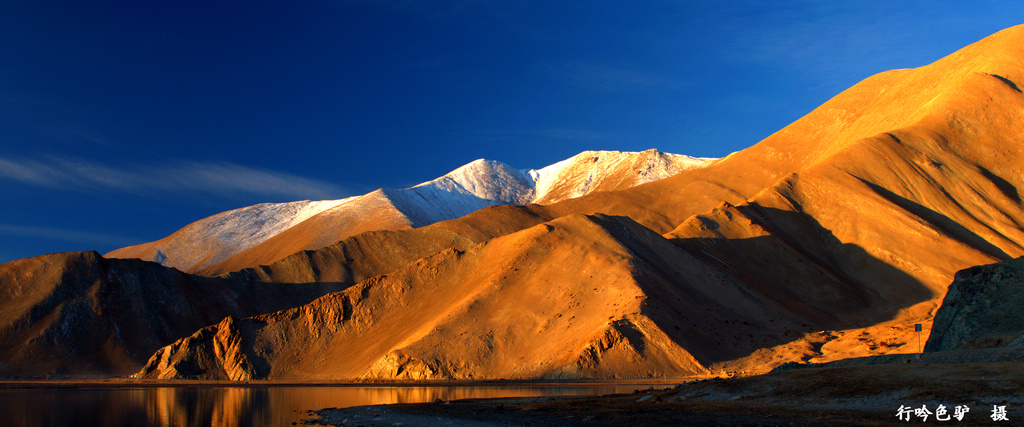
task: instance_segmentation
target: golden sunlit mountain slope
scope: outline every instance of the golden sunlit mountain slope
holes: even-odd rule
[[[863,140],[910,127],[921,127],[937,134],[966,125],[965,131],[983,131],[996,140],[1008,140],[1004,147],[986,155],[981,147],[970,148],[970,141],[960,142],[952,148],[973,151],[972,161],[981,161],[984,156],[998,169],[1019,168],[999,158],[1000,153],[1017,150],[1020,143],[1012,117],[1016,115],[1020,92],[1015,81],[1021,81],[1021,27],[1013,27],[982,40],[932,64],[921,68],[889,71],[870,77],[836,96],[807,115],[751,147],[728,156],[704,168],[684,171],[673,177],[625,191],[598,193],[582,198],[560,202],[551,206],[552,214],[605,212],[629,216],[658,232],[666,233],[691,216],[705,212],[723,201],[738,204],[793,173],[798,173],[816,164],[826,164],[843,159],[852,162],[859,161],[846,147],[863,144]],[[998,128],[982,130],[989,122]]]
[[[371,277],[392,272],[417,260],[449,248],[464,250],[486,240],[536,225],[550,219],[544,215],[542,207],[534,205],[529,207],[517,206],[495,206],[482,209],[464,217],[410,230],[389,230],[368,232],[349,237],[329,246],[316,250],[301,251],[269,265],[247,268],[224,275],[237,281],[291,283],[333,282],[351,285]]]
[[[354,236],[318,251],[303,251],[269,266],[246,269],[221,278],[194,276],[151,262],[103,258],[94,252],[52,254],[18,260],[0,266],[0,349],[0,376],[16,377],[122,375],[137,371],[155,349],[229,316],[244,317],[298,306],[332,291],[342,290],[364,279],[396,270],[414,261],[449,247],[466,247],[547,220],[526,207],[503,206],[484,209],[463,218],[413,230],[369,232]]]
[[[738,256],[743,241],[766,237],[779,241],[803,254],[809,264],[820,266],[852,285],[859,286],[889,302],[875,308],[889,311],[894,320],[880,328],[836,334],[822,349],[826,359],[862,355],[865,339],[893,328],[908,331],[914,322],[928,325],[956,270],[1024,255],[1024,216],[1020,196],[1024,123],[1024,98],[1014,82],[1024,77],[1024,27],[1016,27],[997,34],[924,68],[899,72],[893,86],[877,88],[879,95],[901,87],[907,94],[884,123],[893,123],[889,130],[819,150],[817,163],[789,176],[737,206],[727,206],[685,222],[669,235],[689,250],[722,260],[723,267],[756,280],[792,284],[790,268],[802,264],[782,262],[772,257]],[[915,283],[925,286],[932,296],[914,306],[907,306]],[[902,275],[870,267],[879,263],[900,270]]]
[[[1024,216],[1020,196],[1024,126],[1024,96],[1015,82],[1024,80],[1024,27],[1015,27],[996,34],[923,68],[886,72],[865,80],[759,144],[706,167],[622,191],[601,192],[539,208],[553,220],[464,249],[447,251],[291,311],[226,321],[158,351],[142,373],[152,377],[311,378],[502,378],[679,375],[719,369],[763,370],[786,361],[813,360],[907,351],[913,323],[928,323],[956,270],[1024,254]],[[215,350],[227,344],[234,349],[229,357]],[[621,217],[586,217],[579,214],[606,213]]]
[[[731,306],[745,305],[761,315],[760,303],[734,290],[740,285],[691,258],[658,235],[626,218],[572,215],[491,240],[464,251],[448,249],[388,275],[379,276],[300,308],[247,319],[227,319],[159,351],[142,372],[153,378],[200,377],[206,378],[419,379],[457,378],[624,377],[679,376],[705,372],[690,353],[708,354],[716,351],[712,340],[731,340],[744,326],[717,325]],[[665,277],[686,274],[700,275],[691,287],[678,287]],[[796,323],[780,320],[776,333]],[[653,273],[649,265],[672,269]]]

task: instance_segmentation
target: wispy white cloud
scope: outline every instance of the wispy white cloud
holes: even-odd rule
[[[0,177],[25,183],[42,186],[54,186],[56,183],[55,177],[62,175],[62,172],[53,167],[36,162],[28,161],[19,162],[6,159],[0,157]]]
[[[334,184],[284,173],[252,168],[230,163],[208,164],[191,162],[165,172],[161,178],[169,181],[165,186],[168,190],[181,188],[201,191],[235,193],[246,193],[260,195],[294,196],[317,199],[323,199],[343,196],[346,192]]]
[[[0,235],[23,237],[34,239],[41,239],[93,244],[117,246],[125,246],[138,243],[139,239],[130,238],[122,236],[111,235],[107,234],[55,228],[26,226],[4,224],[0,224]]]
[[[334,184],[285,173],[248,167],[227,162],[211,163],[183,161],[163,166],[118,168],[85,160],[59,157],[49,157],[42,160],[0,158],[0,178],[53,189],[114,191],[145,195],[156,193],[180,193],[195,192],[225,196],[273,196],[297,198],[324,199],[344,196],[346,192]]]

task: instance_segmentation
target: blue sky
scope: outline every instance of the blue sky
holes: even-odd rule
[[[76,2],[38,0],[0,2],[0,210],[0,262],[43,253],[95,249],[102,252],[163,237],[190,222],[226,210],[263,202],[342,198],[384,187],[401,188],[429,180],[477,158],[500,160],[520,168],[538,168],[590,149],[636,151],[651,148],[690,155],[719,157],[756,143],[860,80],[883,70],[922,66],[1001,29],[1018,24],[1024,8],[1015,2],[655,1],[309,1],[301,2],[160,0]]]

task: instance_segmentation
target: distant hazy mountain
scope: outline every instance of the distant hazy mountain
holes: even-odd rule
[[[364,231],[414,228],[460,217],[487,206],[512,204],[551,203],[599,191],[617,190],[665,178],[681,171],[706,165],[711,159],[664,153],[652,149],[642,152],[587,151],[571,158],[537,170],[520,170],[499,161],[476,160],[434,180],[401,190],[380,189],[365,195],[339,200],[260,204],[221,213],[195,222],[160,240],[115,250],[104,256],[115,258],[137,258],[156,262],[187,272],[215,275],[247,267],[274,262],[298,251],[319,248]]]

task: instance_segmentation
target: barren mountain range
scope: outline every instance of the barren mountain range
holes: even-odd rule
[[[238,219],[273,211],[248,248],[172,237],[138,247],[136,256],[163,261],[180,259],[182,268],[214,277],[188,275],[151,262],[107,259],[91,253],[46,255],[0,265],[0,340],[3,375],[122,375],[135,372],[150,378],[377,380],[432,379],[671,377],[704,374],[760,372],[789,361],[823,362],[854,356],[917,351],[913,324],[929,325],[957,270],[1024,256],[1024,211],[1020,194],[1024,165],[1024,92],[1024,25],[1004,30],[922,68],[884,72],[862,81],[795,122],[746,150],[647,183],[617,178],[593,193],[566,176],[552,180],[547,193],[531,175],[494,163],[472,163],[464,175],[507,176],[503,184],[480,190],[506,199],[482,197],[451,174],[393,197],[393,190],[379,191],[388,201],[355,213],[328,214],[346,201],[254,206]],[[422,196],[448,187],[494,202],[432,216],[409,206],[416,197],[455,207],[449,198]],[[213,231],[216,216],[192,225]],[[623,173],[643,175],[642,168],[630,167]]]
[[[401,190],[382,189],[363,195],[339,200],[262,204],[221,213],[195,222],[161,240],[115,250],[105,255],[114,258],[137,258],[152,261],[190,273],[216,275],[251,266],[271,263],[298,251],[317,249],[352,235],[367,231],[409,229],[463,216],[487,206],[513,204],[548,203],[581,196],[592,192],[622,189],[668,177],[683,170],[700,167],[713,160],[659,152],[653,149],[641,153],[589,151],[538,170],[519,170],[498,161],[476,160],[434,180]]]

